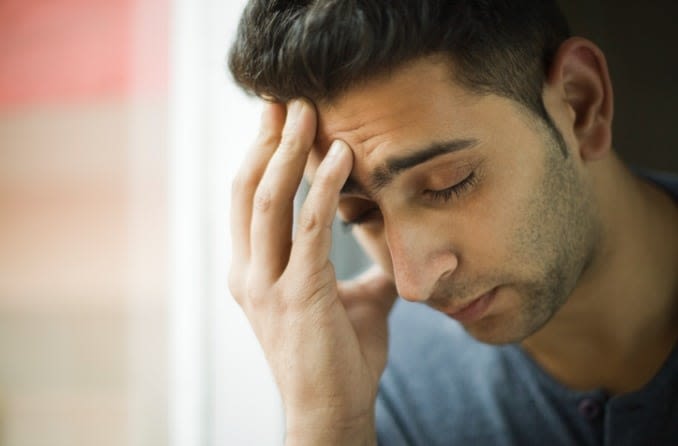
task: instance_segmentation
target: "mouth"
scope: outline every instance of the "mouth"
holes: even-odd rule
[[[470,323],[478,320],[483,317],[494,300],[497,292],[497,288],[493,288],[492,290],[466,303],[461,304],[449,309],[439,309],[450,317],[462,323]]]

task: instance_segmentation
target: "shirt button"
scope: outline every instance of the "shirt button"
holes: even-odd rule
[[[582,399],[578,405],[578,409],[581,415],[590,420],[593,420],[599,416],[601,412],[601,403],[594,399],[590,398]]]

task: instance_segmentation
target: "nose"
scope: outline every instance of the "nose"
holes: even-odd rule
[[[394,278],[399,295],[407,300],[422,302],[427,300],[433,291],[435,285],[441,277],[452,274],[458,266],[458,258],[453,249],[448,246],[429,229],[421,227],[421,223],[414,222],[408,225],[402,225],[386,227],[386,238],[392,262]]]

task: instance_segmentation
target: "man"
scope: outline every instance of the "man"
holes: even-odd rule
[[[266,354],[284,401],[288,445],[467,445],[678,445],[678,218],[676,177],[642,177],[632,174],[612,152],[613,93],[604,55],[591,41],[570,37],[566,23],[554,2],[542,0],[397,1],[338,0],[289,2],[254,0],[246,8],[230,58],[230,68],[240,85],[266,99],[260,135],[233,185],[232,227],[235,259],[229,278],[231,290],[247,315]],[[336,210],[375,262],[373,268],[350,283],[337,283],[329,260],[330,226]],[[292,237],[293,197],[304,172],[312,184]],[[399,301],[392,310],[396,294],[410,302]]]

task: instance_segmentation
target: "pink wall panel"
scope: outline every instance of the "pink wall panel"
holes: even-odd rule
[[[0,0],[0,446],[62,446],[79,445],[168,444],[166,414],[167,338],[166,320],[167,197],[167,106],[168,0]]]
[[[2,0],[0,4],[0,108],[31,104],[88,102],[126,97],[135,86],[135,79],[142,79],[144,88],[163,89],[167,84],[166,55],[167,49],[166,0]],[[154,60],[139,64],[135,59],[139,46],[146,55],[151,54]],[[145,33],[143,42],[138,43],[138,30],[153,29],[154,33]],[[149,4],[154,10],[149,18]],[[148,34],[157,36],[150,40],[150,49]],[[152,23],[138,23],[150,19]],[[145,14],[138,14],[141,9]]]

